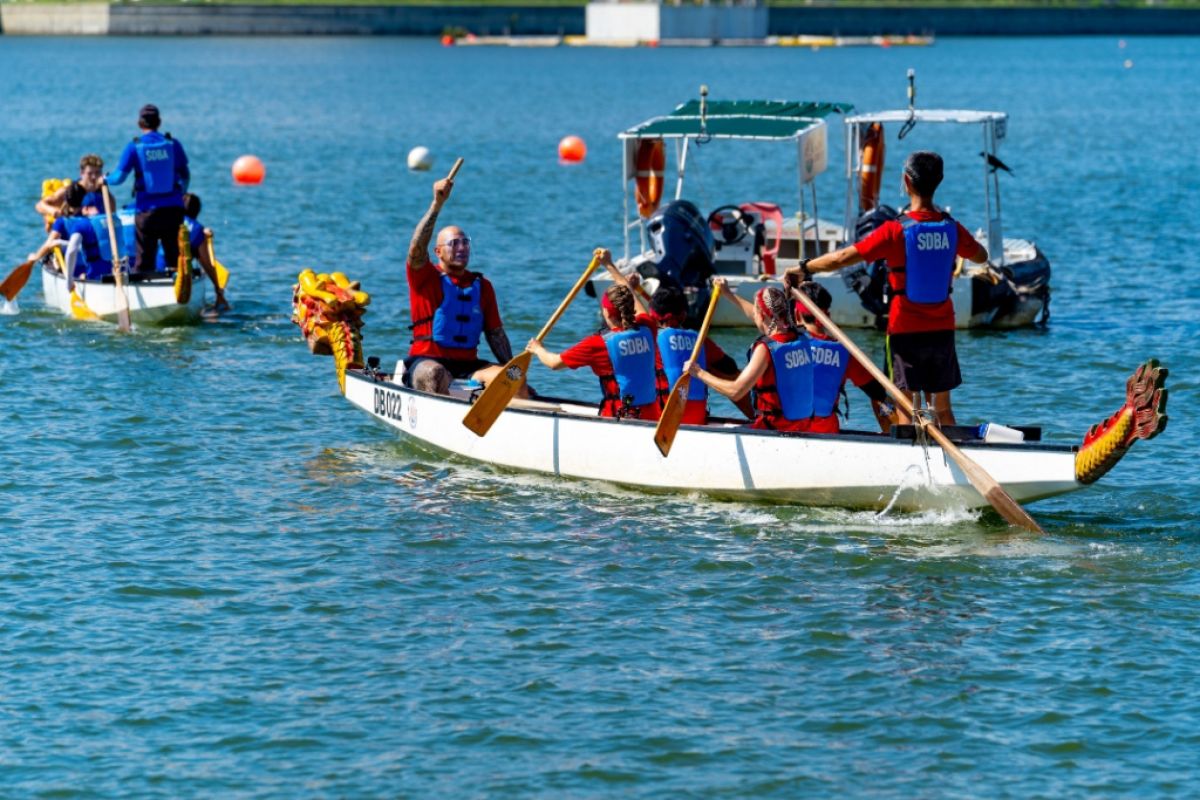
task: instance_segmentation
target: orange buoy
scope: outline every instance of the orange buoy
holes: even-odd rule
[[[664,143],[662,139],[645,139],[639,141],[635,156],[636,198],[640,215],[644,218],[649,218],[657,208],[662,197],[665,160]]]
[[[860,186],[859,193],[860,207],[863,212],[874,209],[878,204],[882,180],[885,154],[885,139],[882,124],[877,122],[871,124],[864,139],[860,153]]]
[[[260,159],[252,155],[243,155],[234,162],[231,170],[234,181],[239,184],[260,184],[265,176],[265,166]]]
[[[583,161],[586,156],[586,144],[579,136],[570,135],[563,138],[558,145],[558,153],[561,162],[568,163],[578,163]]]
[[[444,34],[440,39],[442,46],[447,47],[453,46],[455,43],[455,37],[450,34]]]

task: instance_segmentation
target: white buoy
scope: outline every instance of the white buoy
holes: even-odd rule
[[[419,146],[412,149],[408,155],[407,159],[408,169],[415,171],[427,171],[431,169],[434,160],[432,154],[427,147]]]

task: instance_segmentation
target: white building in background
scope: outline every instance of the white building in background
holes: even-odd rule
[[[676,0],[669,2],[646,1],[620,2],[613,0],[589,2],[586,8],[586,35],[588,39],[600,41],[729,40],[765,39],[768,29],[768,7],[757,0],[743,0],[739,2],[683,2]]]

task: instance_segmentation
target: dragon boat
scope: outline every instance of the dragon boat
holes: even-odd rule
[[[189,256],[187,273],[182,275],[178,271],[123,275],[124,296],[131,324],[165,326],[190,324],[200,321],[206,304],[207,281]],[[62,247],[56,247],[47,254],[41,265],[42,290],[45,304],[72,318],[117,323],[121,299],[114,275],[106,275],[100,278],[77,278],[68,281],[66,255]],[[121,208],[113,214],[118,221],[115,230],[122,263],[135,249],[134,211]],[[43,182],[42,195],[46,196],[65,184],[66,180],[50,179]],[[181,246],[187,247],[185,234],[181,239]],[[52,218],[46,218],[47,228],[53,222]]]
[[[398,374],[381,372],[378,358],[364,359],[361,332],[364,297],[355,297],[358,286],[341,276],[316,275],[304,272],[294,290],[294,317],[313,352],[333,355],[340,388],[348,401],[387,427],[435,451],[512,470],[619,485],[654,492],[678,494],[702,493],[711,497],[857,509],[921,510],[984,507],[989,504],[960,468],[914,426],[896,426],[890,435],[860,431],[820,434],[752,430],[742,421],[720,418],[702,426],[681,425],[667,459],[655,445],[653,422],[599,417],[597,404],[567,399],[514,400],[482,438],[464,426],[464,418],[481,391],[479,386],[456,382],[447,396],[407,388]],[[944,432],[1018,502],[1027,503],[1083,489],[1110,471],[1138,439],[1151,439],[1166,427],[1167,369],[1150,359],[1127,380],[1125,401],[1111,417],[1090,429],[1079,444],[1043,443],[1040,428],[1021,427],[1022,441],[992,442],[980,427],[949,427]]]

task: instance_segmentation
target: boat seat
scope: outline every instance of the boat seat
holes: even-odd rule
[[[940,428],[952,442],[982,442],[978,435],[979,427],[975,426],[951,425]],[[891,427],[891,438],[905,440],[916,440],[916,426],[909,424],[898,424]],[[1015,425],[1008,426],[1023,433],[1025,442],[1041,442],[1042,428],[1038,426],[1024,426]]]
[[[767,202],[748,202],[739,206],[743,211],[756,213],[760,215],[764,224],[771,221],[774,225],[775,237],[773,243],[767,245],[764,241],[764,246],[760,255],[762,262],[763,272],[767,274],[776,274],[776,263],[782,239],[783,223],[783,215],[779,205]]]

